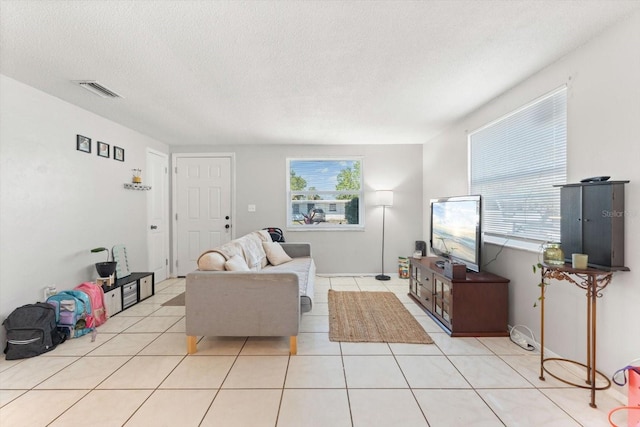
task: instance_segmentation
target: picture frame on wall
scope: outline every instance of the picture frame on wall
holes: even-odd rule
[[[97,143],[97,155],[101,157],[109,158],[110,156],[110,148],[109,144],[99,141]]]
[[[113,157],[115,160],[124,162],[124,159],[125,153],[124,149],[120,147],[114,146],[113,155]]]
[[[78,134],[77,137],[77,150],[80,151],[87,153],[91,153],[91,139],[87,137]]]

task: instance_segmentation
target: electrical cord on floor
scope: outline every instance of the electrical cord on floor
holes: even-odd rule
[[[531,329],[524,325],[516,325],[510,328],[510,340],[523,349],[529,351],[533,351],[536,349],[534,345],[530,344],[529,342],[516,328],[520,327],[525,329],[528,331],[533,342],[535,342],[535,337]]]

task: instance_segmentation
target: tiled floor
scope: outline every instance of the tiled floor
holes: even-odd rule
[[[302,316],[297,356],[288,356],[289,338],[202,338],[196,355],[187,356],[184,329],[184,307],[161,307],[162,303],[184,290],[184,279],[173,279],[157,284],[156,295],[112,318],[100,328],[95,342],[88,336],[68,341],[50,353],[31,359],[0,362],[0,424],[4,426],[242,426],[321,426],[402,426],[607,426],[607,411],[622,404],[601,391],[597,395],[598,410],[588,407],[589,391],[566,386],[550,377],[544,383],[538,379],[539,356],[523,350],[505,338],[450,338],[407,297],[408,282],[399,278],[382,283],[370,277],[317,278],[314,310]],[[434,345],[333,343],[328,340],[327,289],[344,290],[394,291],[434,340]]]

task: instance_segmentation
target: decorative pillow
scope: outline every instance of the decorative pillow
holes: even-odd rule
[[[264,230],[259,230],[255,233],[258,233],[263,241],[270,242],[272,242],[271,234],[266,230],[262,229]]]
[[[210,251],[202,254],[199,258],[197,262],[199,270],[206,271],[220,271],[225,270],[225,264],[226,260],[224,256],[217,252]]]
[[[288,262],[292,260],[292,258],[288,256],[280,244],[275,242],[262,242],[263,246],[270,264],[275,265],[279,265]]]
[[[230,271],[251,271],[245,260],[242,256],[238,255],[234,255],[233,257],[228,260],[225,264],[225,270]]]

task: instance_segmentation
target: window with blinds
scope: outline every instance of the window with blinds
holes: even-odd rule
[[[483,195],[483,231],[487,234],[509,239],[513,238],[538,241],[560,241],[560,191],[554,185],[566,183],[566,120],[567,116],[566,87],[563,87],[469,134],[470,193]]]

